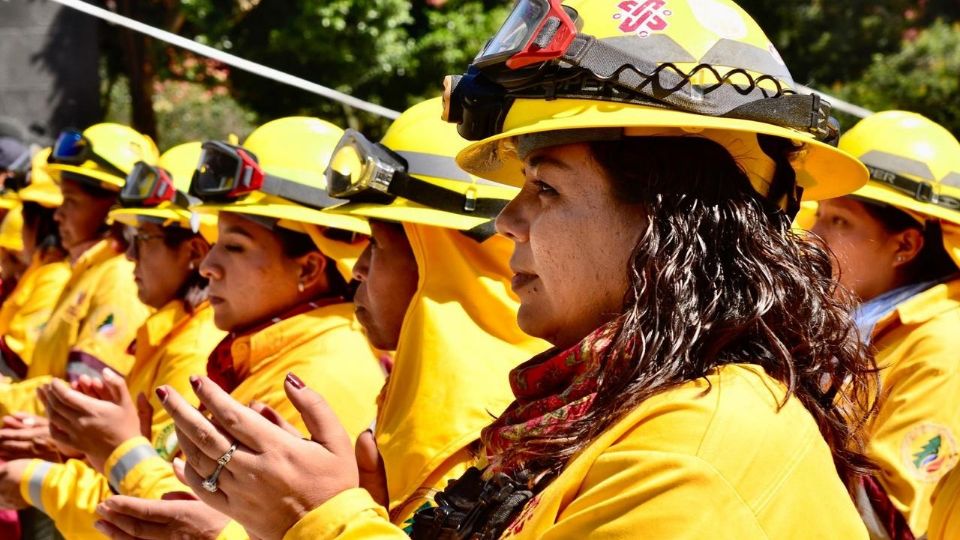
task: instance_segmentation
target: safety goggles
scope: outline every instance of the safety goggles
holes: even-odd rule
[[[127,172],[94,151],[92,143],[79,130],[69,129],[61,132],[52,148],[47,162],[74,165],[81,165],[87,161],[92,161],[121,177],[126,177]]]
[[[560,58],[572,42],[578,31],[576,22],[578,18],[576,11],[562,5],[561,0],[520,0],[496,35],[489,40],[473,63],[479,67],[502,63],[512,69]]]
[[[460,214],[466,214],[494,219],[509,201],[495,198],[478,198],[474,189],[468,189],[466,193],[448,189],[418,178],[408,173],[408,163],[405,158],[380,144],[372,142],[355,130],[347,129],[333,152],[326,174],[327,184],[331,196],[356,202],[388,203],[399,197],[435,209]],[[454,174],[437,172],[436,176],[450,177]],[[461,171],[457,170],[458,175],[467,176]]]
[[[320,209],[344,202],[329,196],[326,191],[266,173],[260,165],[256,156],[251,152],[241,147],[218,141],[208,141],[203,143],[199,163],[191,181],[190,194],[205,201],[216,202],[231,202],[257,191],[291,200],[309,206]]]
[[[626,51],[578,30],[583,22],[575,10],[562,5],[561,0],[518,0],[502,27],[487,43],[464,74],[448,76],[444,81],[444,119],[459,124],[458,131],[467,140],[480,140],[499,133],[514,99],[548,99],[561,98],[610,100],[671,109],[710,116],[758,121],[813,134],[819,140],[835,144],[839,127],[829,116],[831,106],[815,95],[798,95],[780,82],[791,78],[788,71],[755,76],[742,69],[736,70],[705,64],[683,69],[650,56],[654,48],[637,47]],[[707,74],[715,83],[705,86],[694,85],[700,74]],[[736,73],[736,85],[728,77]]]
[[[120,193],[120,201],[123,206],[132,207],[155,207],[165,202],[171,202],[186,209],[193,203],[189,196],[177,190],[169,172],[162,168],[150,165],[141,161],[135,164],[130,174],[127,175],[125,184]]]

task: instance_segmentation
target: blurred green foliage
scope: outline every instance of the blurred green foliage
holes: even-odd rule
[[[182,142],[204,140],[212,138],[225,139],[232,133],[242,139],[257,126],[257,115],[239,104],[227,93],[225,87],[210,88],[202,84],[177,80],[169,80],[157,83],[154,98],[154,108],[156,112],[160,147],[162,151]],[[131,110],[131,97],[125,80],[121,80],[109,89],[109,107],[105,120],[124,123],[129,121]]]
[[[960,23],[949,24],[939,21],[920,32],[914,40],[905,43],[900,50],[887,54],[872,54],[870,64],[861,77],[842,86],[839,93],[842,98],[875,110],[898,108],[917,112],[951,129],[955,136],[960,136]]]

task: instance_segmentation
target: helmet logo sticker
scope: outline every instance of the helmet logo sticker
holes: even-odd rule
[[[735,40],[745,38],[748,33],[747,23],[741,13],[734,9],[715,0],[689,0],[689,5],[698,22],[705,28],[723,38]]]
[[[625,33],[638,35],[640,37],[647,37],[652,32],[658,32],[667,28],[668,24],[666,17],[672,16],[672,11],[666,8],[668,0],[624,0],[617,5],[620,11],[612,15],[614,19],[620,21],[619,30]]]
[[[949,428],[936,424],[926,423],[916,427],[905,436],[901,448],[901,456],[905,467],[919,480],[926,482],[936,482],[957,463],[958,459],[956,442]]]

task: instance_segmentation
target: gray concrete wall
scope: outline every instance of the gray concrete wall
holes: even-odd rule
[[[97,20],[46,0],[0,0],[0,122],[5,117],[29,132],[32,139],[52,137],[65,127],[85,127],[99,120],[99,92]]]

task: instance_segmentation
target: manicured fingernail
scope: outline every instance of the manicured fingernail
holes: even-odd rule
[[[93,524],[95,529],[100,532],[102,533],[106,533],[107,532],[107,528],[105,524],[105,522],[98,520]]]
[[[114,378],[119,377],[119,376],[116,372],[109,368],[105,368],[102,370],[102,374],[104,378],[104,379],[109,378]]]
[[[301,379],[291,372],[286,375],[286,381],[297,390],[303,389],[305,387],[305,383]]]
[[[162,404],[165,403],[168,397],[168,392],[166,388],[162,387],[158,387],[155,391],[156,394]]]
[[[195,392],[200,390],[201,386],[202,386],[202,382],[199,376],[193,375],[192,374],[189,378],[191,384]]]

